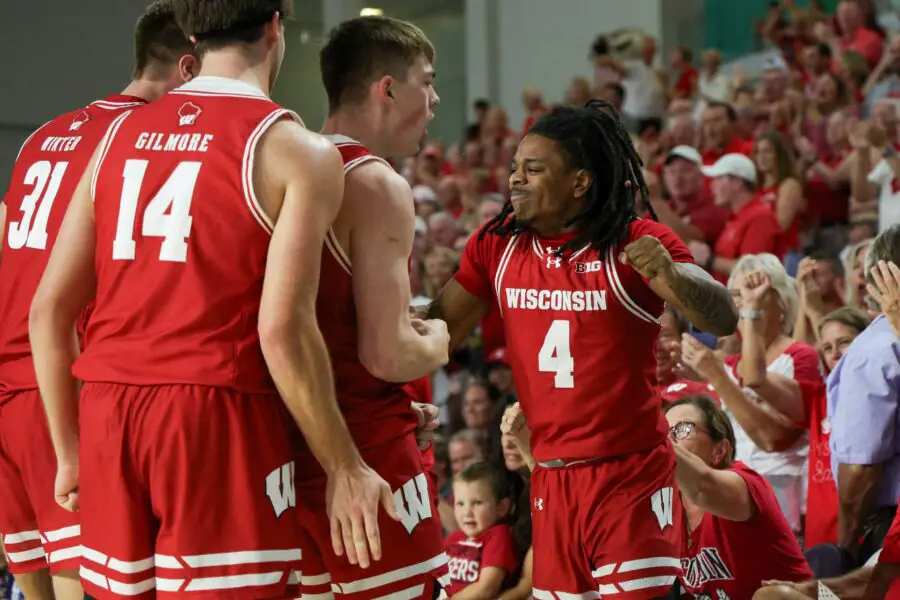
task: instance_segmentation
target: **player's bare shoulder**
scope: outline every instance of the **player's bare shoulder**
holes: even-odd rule
[[[414,217],[414,202],[411,189],[407,181],[385,161],[378,159],[367,161],[347,172],[345,176],[345,212],[350,212],[358,219],[381,219],[389,216],[407,218],[411,221]]]
[[[262,137],[257,147],[253,173],[255,189],[265,210],[274,219],[280,210],[280,200],[284,198],[285,190],[290,186],[306,186],[319,177],[339,176],[342,169],[342,159],[336,147],[326,138],[305,128],[299,121],[286,117],[271,126]],[[331,199],[323,197],[323,202]]]

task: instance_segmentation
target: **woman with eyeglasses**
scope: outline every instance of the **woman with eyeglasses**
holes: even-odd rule
[[[735,436],[729,417],[707,396],[691,396],[677,401],[665,408],[676,457],[676,478],[685,508],[690,536],[683,563],[683,584],[691,595],[736,600],[750,600],[764,580],[798,582],[812,579],[812,573],[766,479],[739,461],[735,461]]]

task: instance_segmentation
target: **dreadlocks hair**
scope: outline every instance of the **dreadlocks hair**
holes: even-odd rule
[[[590,174],[591,180],[583,210],[562,225],[566,227],[576,226],[577,235],[557,251],[557,255],[566,256],[588,244],[601,253],[621,242],[626,236],[630,222],[636,218],[636,190],[639,194],[639,208],[646,208],[653,219],[658,220],[648,201],[649,192],[641,171],[643,164],[613,104],[600,100],[589,100],[584,107],[558,106],[540,118],[529,130],[528,135],[538,135],[555,141],[562,153],[566,167],[570,169],[584,169]],[[489,233],[503,237],[524,231],[526,226],[515,219],[511,200],[507,199],[501,212],[481,230],[480,238]]]

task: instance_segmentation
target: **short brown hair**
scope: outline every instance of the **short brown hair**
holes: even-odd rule
[[[863,311],[856,308],[846,306],[837,309],[823,317],[819,324],[818,328],[820,332],[826,323],[835,322],[840,323],[855,330],[860,333],[867,328],[871,321],[871,317]]]
[[[182,55],[192,52],[192,44],[177,23],[175,16],[175,0],[157,0],[150,4],[137,21],[134,32],[134,44],[135,64],[133,76],[137,79],[146,74],[165,76],[161,71],[177,65]]]
[[[330,32],[328,41],[320,53],[320,66],[322,78],[329,102],[329,110],[333,112],[345,105],[359,103],[366,97],[368,86],[378,78],[388,75],[405,80],[407,70],[419,57],[424,56],[429,62],[433,62],[435,52],[431,43],[420,29],[413,24],[384,16],[372,16],[355,18],[341,23]]]
[[[470,483],[479,482],[485,482],[490,486],[495,498],[498,502],[511,496],[511,488],[509,479],[503,471],[487,462],[478,462],[470,465],[461,471],[454,477],[453,482],[460,482]]]
[[[708,395],[694,395],[679,399],[664,408],[665,414],[677,406],[688,405],[696,407],[703,415],[704,421],[701,425],[707,429],[711,438],[715,441],[728,441],[730,448],[722,464],[713,466],[718,469],[725,468],[731,465],[735,459],[736,440],[733,427],[726,413],[720,408],[715,403]]]
[[[879,261],[893,262],[900,266],[900,224],[893,224],[878,235],[873,241],[866,259],[865,268],[866,281],[871,284],[875,284],[871,273],[872,269],[876,267]]]
[[[264,25],[277,13],[281,19],[290,17],[292,9],[292,0],[175,0],[177,21],[184,33],[197,39],[196,53],[200,56],[209,51],[237,44],[253,44],[261,39]]]

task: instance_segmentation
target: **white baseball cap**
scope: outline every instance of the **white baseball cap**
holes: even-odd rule
[[[757,172],[754,162],[748,157],[739,153],[731,153],[723,156],[716,161],[713,165],[702,168],[702,172],[706,177],[715,178],[726,176],[733,176],[744,180],[755,185],[757,181]]]
[[[416,216],[414,223],[414,233],[423,235],[427,234],[427,225],[423,218]]]
[[[413,187],[412,190],[413,196],[416,203],[423,202],[438,202],[438,197],[435,191],[429,186],[420,184]]]
[[[702,158],[699,152],[693,147],[686,145],[680,145],[673,148],[668,154],[664,163],[667,164],[674,158],[681,158],[690,162],[694,163],[699,166],[702,166]]]

